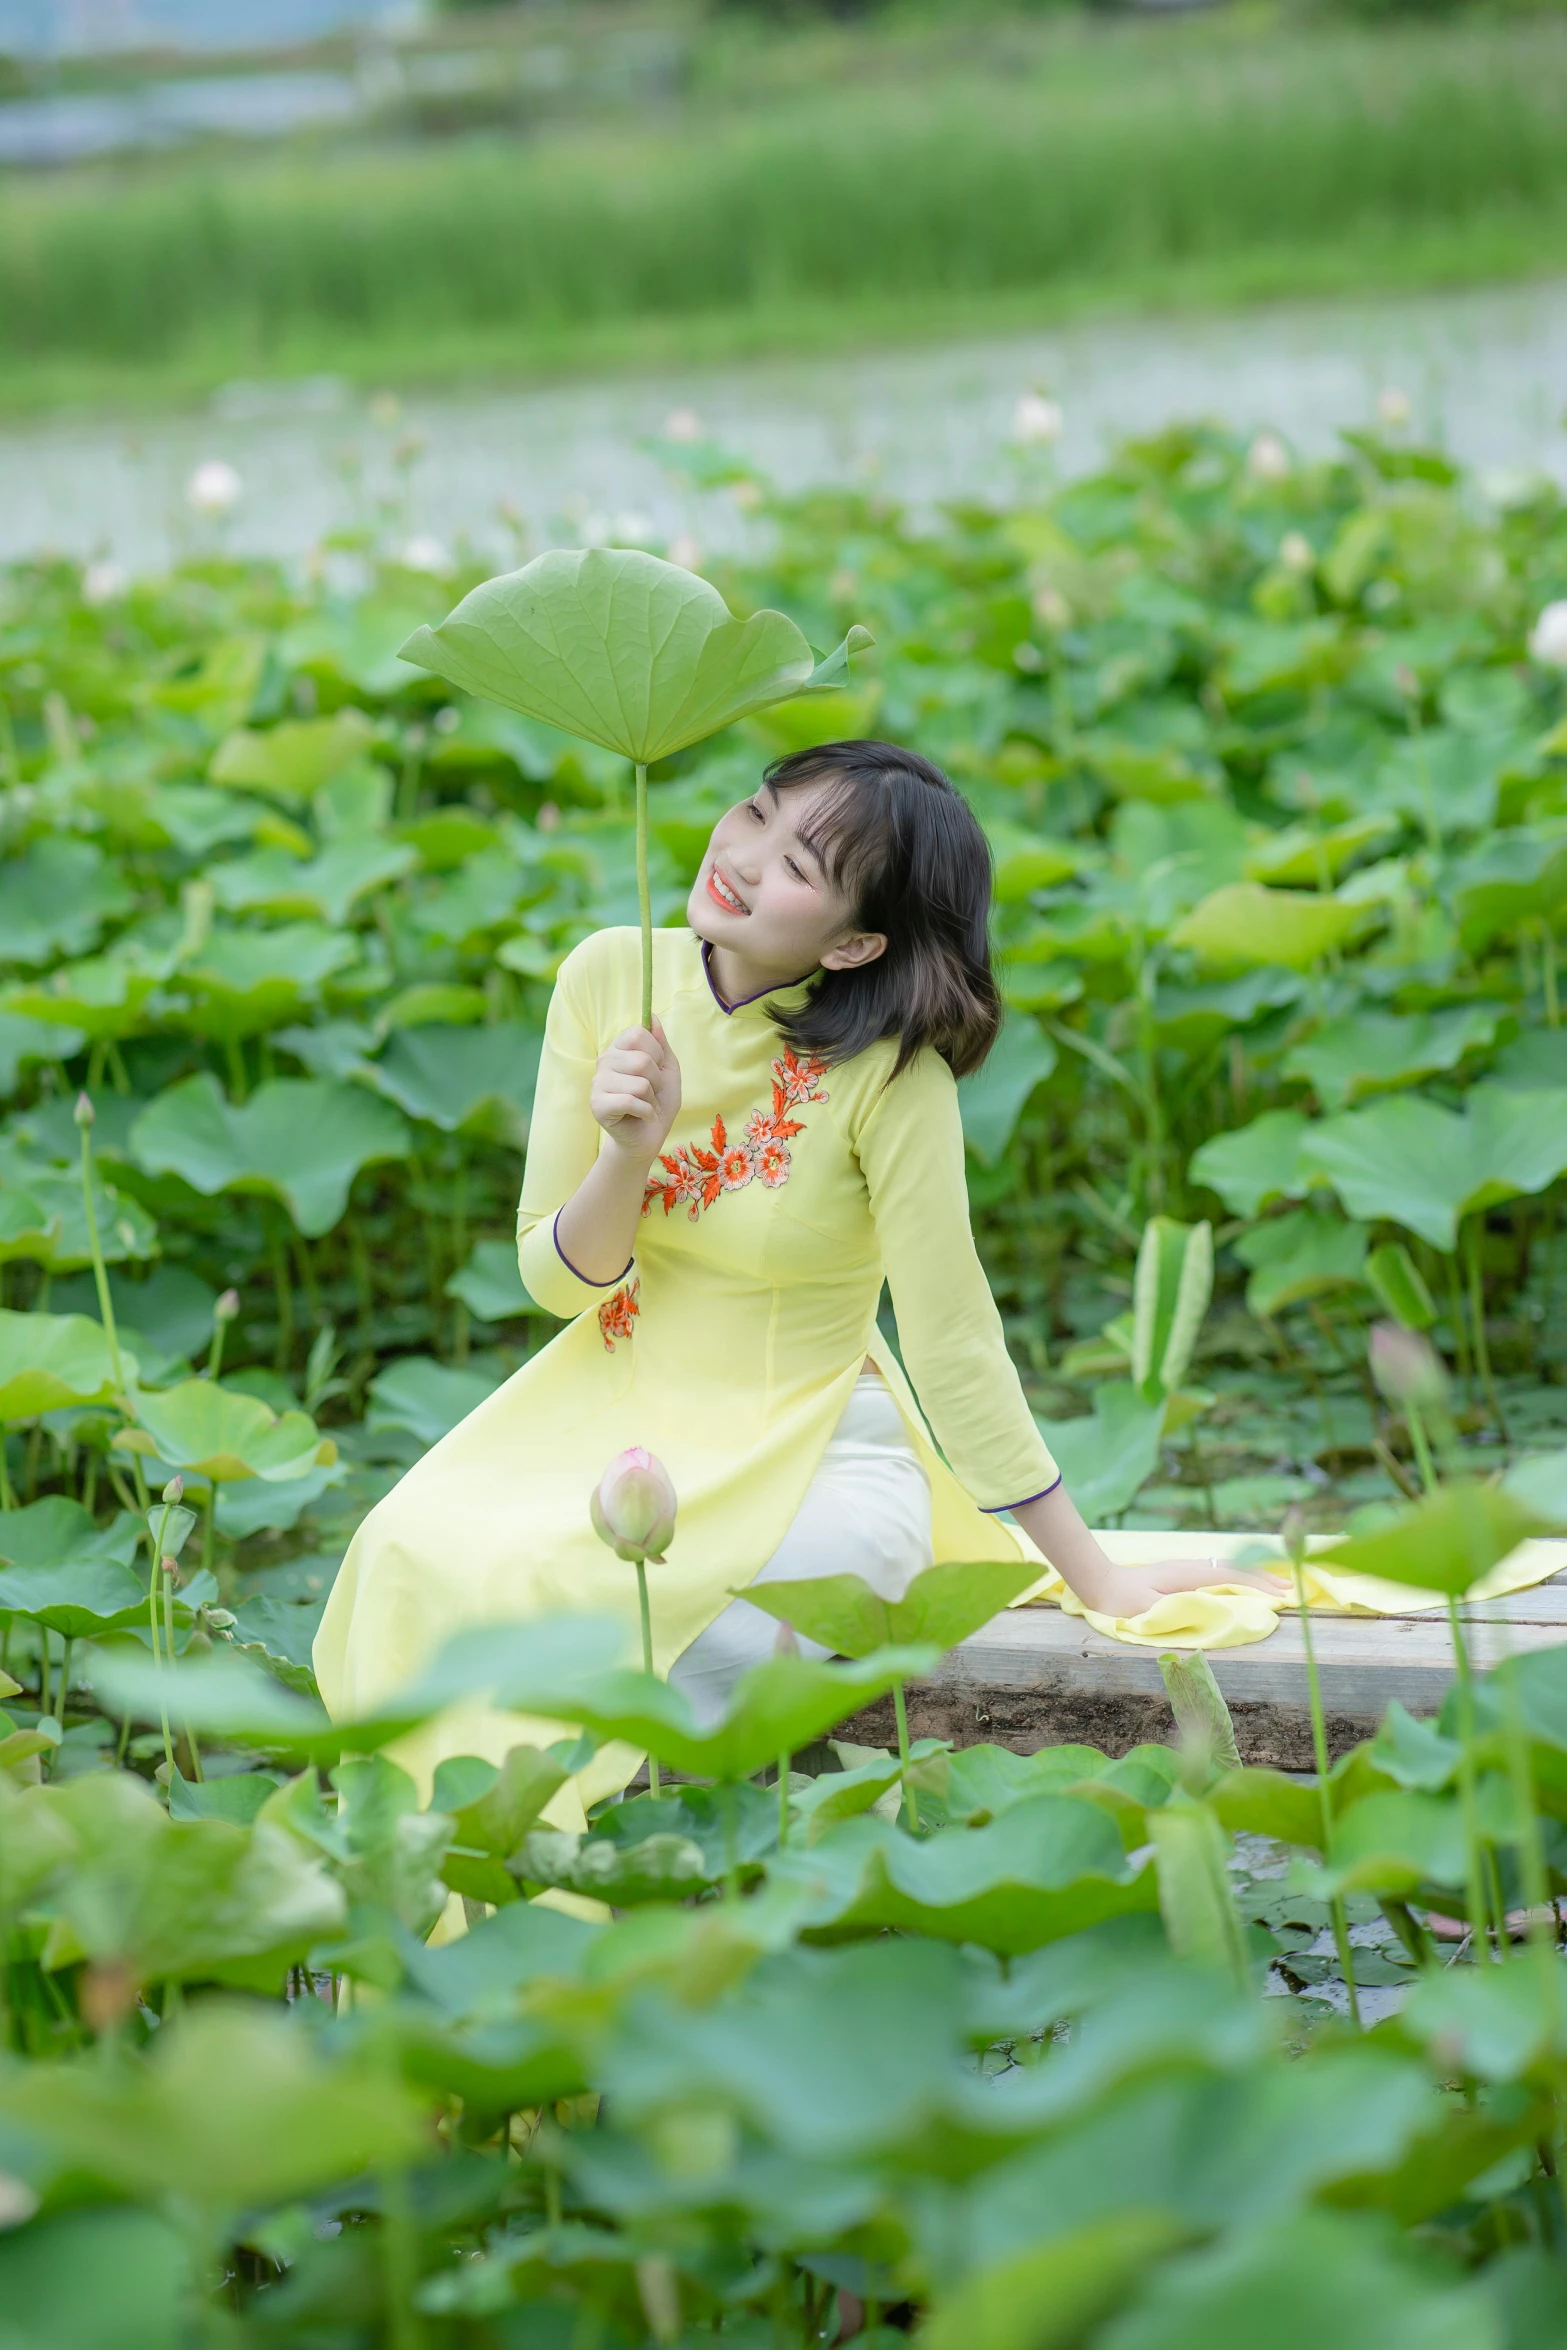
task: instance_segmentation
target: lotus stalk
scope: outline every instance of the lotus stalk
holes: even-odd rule
[[[80,1178],[89,1246],[100,1316],[108,1346],[117,1395],[123,1396],[126,1389],[124,1366],[120,1350],[108,1275],[99,1232],[94,1195],[91,1134],[96,1115],[89,1095],[85,1091],[78,1095],[73,1115],[80,1135]],[[145,1514],[148,1502],[145,1479],[138,1455],[133,1453],[131,1462],[138,1509]]]
[[[590,1516],[596,1534],[621,1558],[636,1568],[644,1671],[650,1676],[655,1673],[650,1603],[646,1572],[647,1562],[662,1564],[674,1533],[678,1504],[674,1486],[664,1465],[644,1447],[630,1447],[612,1461],[590,1498]],[[649,1756],[649,1790],[656,1798],[662,1790],[656,1757]]]
[[[789,1802],[792,1755],[786,1748],[779,1755],[777,1770],[778,1840],[780,1849],[787,1847],[789,1836]],[[800,1655],[799,1642],[792,1625],[786,1620],[781,1621],[774,1637],[772,1654],[776,1657]]]
[[[238,1291],[230,1287],[218,1296],[213,1309],[213,1329],[204,1376],[215,1383],[220,1376],[223,1353],[228,1326],[238,1317],[240,1302]]]
[[[1304,1513],[1294,1504],[1285,1517],[1283,1535],[1290,1560],[1295,1599],[1301,1627],[1317,1779],[1324,1861],[1328,1862],[1333,1835],[1333,1806],[1327,1733],[1304,1570],[1306,1538]],[[1330,1916],[1339,1966],[1345,1984],[1350,2017],[1358,2029],[1361,2019],[1346,1910],[1341,1893],[1330,1896]]]

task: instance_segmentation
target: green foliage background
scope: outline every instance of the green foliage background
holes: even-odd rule
[[[350,1523],[548,1331],[519,1286],[508,1236],[550,975],[580,936],[635,915],[626,768],[397,664],[394,648],[465,586],[385,560],[370,533],[299,575],[210,553],[155,581],[41,561],[6,573],[1,597],[0,1412],[7,1423],[0,1562],[0,2325],[17,2345],[328,2344],[354,2350],[857,2338],[882,2350],[908,2325],[985,2350],[1135,2350],[1278,2340],[1550,2350],[1560,2301],[1564,1977],[1548,1927],[1493,1964],[1486,1923],[1566,1890],[1561,1649],[1459,1685],[1436,1725],[1394,1715],[1318,1787],[1225,1764],[1220,1714],[1193,1675],[1184,1749],[979,1748],[791,1754],[936,1658],[935,1647],[765,1668],[710,1737],[615,1657],[612,1629],[570,1621],[455,1641],[372,1721],[329,1724],[312,1693],[309,1639]],[[1292,1497],[1383,1524],[1410,1469],[1410,1427],[1363,1385],[1363,1321],[1424,1284],[1458,1384],[1448,1466],[1458,1480],[1534,1453],[1503,1494],[1429,1502],[1375,1556],[1461,1591],[1523,1527],[1565,1521],[1559,1285],[1567,1084],[1557,954],[1567,875],[1567,685],[1539,613],[1567,593],[1567,507],[1547,482],[1478,483],[1389,427],[1321,463],[1196,427],[1132,447],[1080,482],[1024,450],[1010,501],[918,522],[870,494],[785,497],[700,441],[664,454],[757,517],[753,557],[714,569],[734,607],[781,606],[821,645],[869,623],[875,663],[835,706],[785,705],[655,773],[656,907],[675,919],[713,817],[792,742],[874,730],[918,744],[959,778],[992,837],[1008,1027],[964,1104],[978,1233],[1026,1377],[1093,1512],[1269,1523]],[[1173,1275],[1198,1217],[1215,1223],[1220,1291],[1188,1388],[1153,1405],[1129,1379],[1132,1253],[1150,1216]],[[554,1748],[445,1764],[427,1801],[382,1749],[446,1704],[472,1695],[559,1722]],[[580,1840],[540,1819],[583,1729],[645,1743],[693,1782],[606,1808]],[[1439,1964],[1417,1913],[1465,1910],[1471,1963]],[[1396,1987],[1410,1996],[1369,2034],[1334,2020],[1348,1953],[1364,2025]],[[958,1577],[923,1628],[960,1635]],[[472,1930],[426,1939],[453,1900]],[[542,1891],[613,1907],[566,1915]]]

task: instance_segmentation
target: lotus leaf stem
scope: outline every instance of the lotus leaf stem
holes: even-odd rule
[[[892,1689],[903,1791],[911,1825],[917,1833],[921,1826],[917,1796],[910,1782],[910,1748],[904,1686],[901,1677],[894,1681]]]
[[[645,1561],[639,1559],[635,1564],[637,1577],[644,1671],[651,1677],[654,1673],[650,1602],[647,1582]],[[648,1758],[650,1794],[655,1798],[660,1797],[661,1789],[659,1766],[656,1758],[650,1752]]]
[[[79,1128],[80,1142],[80,1178],[95,1287],[117,1395],[123,1397],[126,1383],[107,1270],[100,1237],[94,1195],[90,1113],[84,1108]],[[139,1454],[133,1451],[131,1461],[139,1512],[146,1513],[148,1496]]]
[[[1301,1627],[1311,1720],[1325,1863],[1329,1861],[1333,1829],[1333,1803],[1326,1724],[1309,1607],[1304,1581],[1303,1556],[1297,1553],[1291,1561],[1296,1604]],[[1362,2024],[1345,1905],[1341,1894],[1330,1895],[1329,1907],[1336,1952],[1345,1984],[1350,2018],[1357,2028]]]
[[[1474,1356],[1480,1382],[1498,1432],[1504,1442],[1509,1441],[1508,1428],[1493,1378],[1486,1324],[1483,1271],[1481,1261],[1480,1242],[1483,1219],[1477,1216],[1469,1220],[1465,1228],[1465,1253],[1468,1276],[1470,1317],[1472,1325]]]
[[[1475,1723],[1472,1673],[1457,1597],[1448,1595],[1447,1612],[1458,1684],[1461,1747],[1458,1768],[1460,1803],[1466,1849],[1466,1905],[1476,1962],[1483,1965],[1491,1956],[1500,1957],[1500,1946],[1492,1952],[1488,1927],[1484,1848],[1479,1824],[1477,1778],[1474,1759]],[[1498,1929],[1505,1941],[1505,1919],[1498,1919]]]
[[[648,781],[646,764],[638,762],[635,768],[635,854],[641,942],[641,1024],[645,1030],[652,1026],[652,924],[649,867]]]
[[[391,2167],[381,2175],[382,2233],[390,2350],[421,2350],[426,2336],[413,2296],[417,2278],[417,2246],[405,2170]]]
[[[781,1850],[787,1846],[789,1834],[789,1801],[792,1755],[786,1750],[780,1754],[778,1762],[778,1843]]]

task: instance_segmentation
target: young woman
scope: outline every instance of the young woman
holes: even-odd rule
[[[970,1234],[956,1080],[982,1063],[1002,1019],[988,948],[991,865],[980,825],[940,771],[909,750],[857,740],[783,759],[714,829],[680,929],[655,933],[653,1030],[639,1026],[640,938],[629,928],[597,933],[564,961],[549,1014],[518,1218],[521,1273],[533,1298],[568,1327],[412,1469],[360,1528],[328,1604],[314,1654],[324,1700],[338,1715],[364,1709],[409,1677],[457,1626],[587,1609],[636,1620],[635,1576],[593,1534],[588,1498],[612,1456],[633,1443],[651,1448],[672,1472],[680,1515],[666,1566],[650,1568],[656,1663],[707,1717],[718,1713],[740,1670],[770,1652],[777,1624],[733,1593],[756,1581],[854,1571],[891,1598],[932,1561],[1042,1554],[1090,1607],[1122,1616],[1217,1578],[1212,1560],[1118,1568],[1082,1523],[1027,1407]],[[409,1743],[411,1764],[558,1736],[560,1728],[470,1710]],[[638,1758],[606,1749],[577,1784],[588,1802],[625,1783]],[[884,1279],[918,1401],[876,1326]]]

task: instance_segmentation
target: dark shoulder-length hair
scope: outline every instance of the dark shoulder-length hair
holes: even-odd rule
[[[980,1067],[1001,1028],[1002,1006],[990,959],[989,935],[992,871],[988,842],[972,811],[940,769],[915,752],[875,739],[822,744],[772,763],[764,779],[775,794],[818,781],[830,785],[800,833],[820,858],[829,878],[848,900],[854,927],[886,934],[886,953],[859,968],[818,972],[804,1001],[772,1015],[794,1051],[838,1064],[883,1039],[898,1038],[897,1075],[928,1045],[936,1049],[960,1078]]]

